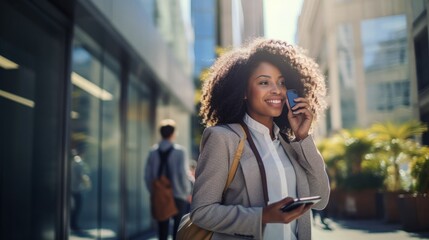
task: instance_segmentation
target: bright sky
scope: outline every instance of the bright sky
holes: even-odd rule
[[[265,36],[268,38],[273,38],[287,41],[291,43],[295,43],[295,37],[297,22],[303,0],[264,0],[264,15],[265,19],[264,24]]]

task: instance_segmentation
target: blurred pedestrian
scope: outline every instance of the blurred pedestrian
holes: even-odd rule
[[[325,209],[321,210],[318,210],[312,209],[313,221],[313,225],[317,226],[315,225],[317,225],[316,219],[317,221],[317,214],[319,217],[320,223],[323,224],[324,228],[326,229],[330,229],[329,224],[325,221],[327,216],[326,210]]]
[[[195,172],[197,164],[197,162],[196,161],[192,159],[190,162],[189,169],[189,179],[191,182],[192,187],[195,181]]]
[[[312,125],[324,109],[325,86],[324,79],[315,62],[303,54],[299,48],[283,41],[256,39],[248,45],[225,54],[220,57],[211,68],[209,76],[204,85],[200,113],[207,127],[202,137],[191,206],[191,219],[194,224],[214,232],[213,239],[297,239],[302,240],[311,239],[311,225],[310,208],[323,209],[327,204],[330,190],[324,162],[316,147],[311,134]],[[233,156],[243,132],[240,126],[247,131],[247,141],[234,179],[223,196],[223,191]],[[279,209],[292,202],[293,198],[320,195],[321,201],[313,205],[303,205],[289,212],[284,212]],[[291,100],[286,99],[286,92],[294,88],[300,96]]]
[[[84,162],[82,157],[76,149],[72,149],[71,166],[71,205],[70,222],[70,226],[71,230],[75,231],[79,231],[82,229],[79,225],[79,217],[83,206],[83,202],[84,192],[91,190],[91,180],[89,176],[89,169],[88,165]]]
[[[183,147],[174,143],[176,135],[176,124],[174,120],[170,119],[165,119],[161,121],[159,129],[162,139],[159,143],[153,146],[149,154],[145,170],[145,181],[149,192],[152,192],[151,185],[154,180],[158,177],[158,172],[161,166],[161,154],[165,154],[166,166],[163,173],[170,181],[172,186],[175,204],[179,212],[171,218],[174,220],[173,231],[173,239],[175,239],[178,226],[182,217],[188,210],[187,206],[189,202],[191,191],[191,184],[189,180],[189,164]],[[164,240],[168,239],[170,224],[170,219],[158,222],[158,236],[160,240]]]
[[[195,173],[197,162],[193,159],[190,160],[189,171],[189,180],[191,184],[191,189],[193,189],[193,186],[195,182]],[[188,201],[187,208],[187,212],[190,212],[190,208],[192,200],[192,195],[190,195]]]

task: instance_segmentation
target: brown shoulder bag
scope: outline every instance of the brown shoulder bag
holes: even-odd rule
[[[158,221],[164,221],[179,213],[175,203],[172,186],[170,181],[167,176],[169,175],[168,161],[168,157],[172,150],[173,150],[173,146],[168,149],[169,150],[163,151],[158,150],[160,157],[160,166],[158,172],[158,178],[152,182],[151,205],[151,210],[153,218]],[[162,174],[165,166],[166,170],[166,176]]]

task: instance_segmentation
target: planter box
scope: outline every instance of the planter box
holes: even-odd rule
[[[376,195],[377,191],[372,189],[357,191],[350,192],[346,192],[344,200],[344,213],[345,217],[349,218],[360,219],[373,219],[377,217],[376,203],[377,203],[376,199]]]
[[[400,221],[399,200],[399,195],[407,193],[403,191],[397,192],[386,192],[382,193],[383,197],[383,218],[385,222],[390,223],[399,223]]]
[[[400,217],[400,221],[404,230],[407,231],[429,231],[429,196],[426,194],[403,194],[399,196]]]
[[[340,218],[344,216],[344,203],[345,193],[343,190],[335,189],[331,191],[330,196],[328,204],[326,208],[327,214],[330,217],[336,218]]]

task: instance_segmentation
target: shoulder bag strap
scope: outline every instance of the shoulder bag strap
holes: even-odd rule
[[[247,139],[252,150],[257,160],[258,165],[262,181],[264,198],[267,206],[269,201],[268,195],[267,184],[266,174],[263,162],[257,149],[252,138],[247,125],[243,122],[240,122],[240,123],[247,135]]]
[[[228,173],[228,176],[227,181],[224,188],[222,196],[222,203],[223,201],[224,195],[226,191],[230,185],[235,176],[241,157],[244,148],[244,144],[246,140],[246,134],[243,128],[241,127],[243,131],[244,135],[242,138],[241,138],[236,151],[234,157],[231,167],[231,168]]]
[[[164,166],[168,169],[166,169],[167,178],[169,174],[168,162],[167,164],[168,158],[170,154],[173,149],[173,145],[166,150],[165,151],[161,151],[159,148],[158,151],[160,158],[160,166],[158,170],[158,178],[161,177]]]

